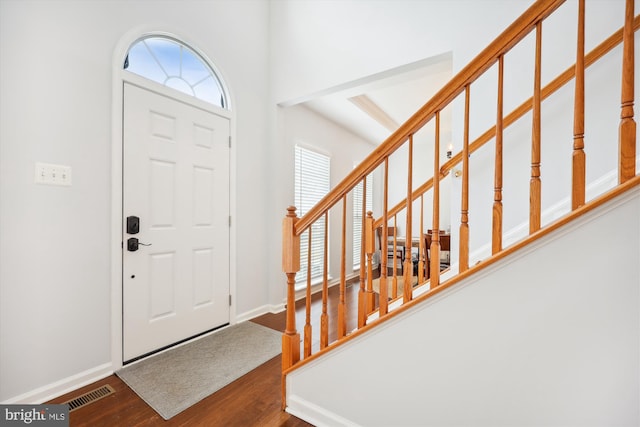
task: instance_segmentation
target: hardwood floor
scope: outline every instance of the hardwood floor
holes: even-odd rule
[[[113,375],[68,394],[59,397],[48,403],[61,403],[106,384],[114,387],[115,393],[76,410],[70,414],[70,426],[105,426],[114,427],[125,426],[129,427],[138,426],[262,426],[295,427],[312,425],[281,410],[281,356],[277,356],[237,380],[167,421],[161,417],[124,383],[117,376]],[[347,286],[345,296],[348,311],[347,322],[347,331],[355,328],[357,316],[357,301],[358,285]],[[285,327],[285,311],[277,314],[265,314],[251,321],[282,332]],[[329,289],[328,311],[331,320],[337,318],[337,307],[339,299],[339,290],[336,286]],[[298,301],[296,305],[296,326],[301,335],[305,322],[305,301]],[[323,305],[318,294],[312,297],[312,314],[318,317]],[[320,319],[313,319],[314,343],[318,342],[318,327],[314,326]]]

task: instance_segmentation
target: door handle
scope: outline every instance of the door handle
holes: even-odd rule
[[[151,246],[152,244],[141,243],[138,238],[137,238],[132,237],[127,240],[127,250],[133,252],[137,251],[139,249],[139,245],[146,246]]]

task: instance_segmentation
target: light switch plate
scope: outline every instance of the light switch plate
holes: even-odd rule
[[[34,179],[35,183],[47,185],[68,186],[72,186],[72,170],[71,166],[36,162]]]

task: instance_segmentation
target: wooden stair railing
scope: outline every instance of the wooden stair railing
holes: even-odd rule
[[[640,27],[640,17],[634,17],[634,0],[626,0],[624,26],[585,56],[584,49],[585,0],[579,0],[577,50],[576,63],[542,88],[540,75],[542,24],[565,0],[538,0],[393,134],[378,147],[315,206],[299,219],[292,206],[283,221],[283,253],[282,266],[287,278],[287,322],[282,341],[283,354],[282,359],[283,376],[295,367],[315,358],[356,334],[348,334],[352,329],[369,330],[368,316],[375,311],[379,322],[391,317],[389,302],[397,298],[395,256],[393,268],[393,287],[390,296],[387,284],[387,244],[381,244],[379,291],[377,298],[373,288],[373,256],[376,251],[375,230],[380,229],[385,237],[391,220],[396,231],[396,216],[403,212],[406,218],[405,243],[408,255],[404,261],[401,293],[403,308],[414,305],[413,269],[411,249],[414,202],[420,201],[419,254],[425,253],[423,237],[424,195],[430,191],[433,199],[431,254],[431,265],[427,269],[421,256],[418,262],[418,286],[428,284],[430,291],[419,296],[420,301],[520,248],[592,208],[590,203],[601,203],[606,197],[586,204],[586,164],[584,126],[584,70],[618,45],[623,42],[621,113],[618,142],[620,187],[611,191],[614,195],[620,188],[640,185],[636,172],[636,130],[633,107],[634,72],[633,41],[635,31]],[[574,130],[572,164],[571,211],[564,219],[543,228],[541,222],[541,178],[540,173],[541,125],[541,102],[575,77]],[[531,162],[529,236],[505,249],[502,240],[503,130],[532,110]],[[494,195],[492,214],[491,257],[479,266],[469,266],[469,155],[495,138]],[[366,212],[366,200],[363,196],[362,213],[362,243],[360,263],[357,322],[350,326],[346,317],[345,287],[347,279],[345,254],[347,221],[346,210],[348,196],[360,182],[366,195],[367,176],[377,168],[382,168],[382,216],[376,220],[371,212]],[[322,280],[322,313],[320,317],[320,347],[315,354],[312,348],[311,307],[307,302],[304,331],[303,350],[304,361],[300,362],[300,337],[295,324],[296,273],[300,270],[300,236],[308,231],[309,246],[313,238],[322,238],[324,243],[324,260]],[[459,236],[458,274],[447,281],[444,287],[440,282],[440,217],[440,183],[457,165],[461,165],[462,188]],[[503,91],[505,54],[532,31],[536,34],[534,85],[533,96],[507,115],[503,115]],[[469,108],[472,84],[497,62],[497,111],[496,124],[472,142],[469,141]],[[328,212],[341,203],[341,263],[339,283],[340,295],[337,324],[331,326],[327,315],[328,281]],[[440,166],[440,113],[464,92],[464,118],[462,150]],[[413,189],[413,137],[433,119],[435,131],[433,177],[417,188]],[[407,197],[393,207],[389,207],[389,158],[401,147],[407,145]],[[324,221],[324,236],[311,236],[311,226],[317,221]],[[307,274],[306,295],[310,301],[311,277]],[[337,340],[330,344],[330,328]],[[397,246],[394,234],[393,250]]]

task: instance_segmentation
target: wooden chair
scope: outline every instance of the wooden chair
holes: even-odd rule
[[[425,268],[424,277],[429,279],[430,275],[430,251],[432,240],[432,230],[428,230],[428,233],[424,233],[424,252],[423,256]],[[439,235],[440,247],[440,251],[445,252],[450,252],[450,234],[448,234],[442,230],[440,230]],[[440,262],[440,269],[441,271],[449,267],[449,264],[447,263]]]
[[[403,267],[405,256],[404,247],[400,246],[396,246],[394,251],[393,239],[396,231],[395,227],[387,227],[387,239],[381,239],[383,228],[379,227],[376,231],[378,239],[378,249],[382,255],[382,245],[384,240],[387,245],[387,271],[392,267],[393,275],[403,275]]]

